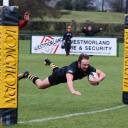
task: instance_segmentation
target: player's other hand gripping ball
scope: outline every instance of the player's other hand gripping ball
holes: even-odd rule
[[[92,83],[93,86],[97,86],[99,83],[98,82],[98,78],[99,78],[97,74],[98,73],[92,72],[88,75],[88,79],[91,85]]]

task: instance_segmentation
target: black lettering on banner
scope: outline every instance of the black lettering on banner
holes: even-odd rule
[[[123,86],[128,87],[128,76],[127,78],[128,72],[128,67],[127,69],[128,63],[128,37],[126,37],[125,40],[125,46],[124,51],[125,49],[124,54],[124,79],[123,77],[124,81]],[[127,34],[124,36],[128,36],[128,32],[124,33]]]
[[[83,44],[88,44],[88,40],[87,40],[83,42],[85,43]]]
[[[99,51],[111,51],[112,49],[112,47],[108,47],[96,46],[85,46],[85,50],[90,50]],[[79,50],[80,50],[80,49],[79,48]],[[109,52],[109,53],[110,53],[111,52]],[[106,54],[106,53],[105,52],[105,54]]]
[[[108,48],[109,47],[105,47],[106,52]]]
[[[6,98],[10,98],[8,96],[14,96],[16,94],[16,88],[10,87],[9,86],[6,86],[6,91],[5,92],[6,95],[5,96]],[[9,90],[11,90],[9,91]],[[7,96],[7,97],[6,97]]]
[[[81,40],[81,44],[83,44],[83,40]]]
[[[124,73],[126,75],[128,75],[128,68],[125,68]]]
[[[93,45],[92,50],[95,50],[95,46],[94,47]]]
[[[125,80],[128,81],[128,77],[124,77]]]
[[[76,46],[71,46],[72,51],[73,50],[76,50]]]
[[[41,44],[33,47],[33,48],[35,51],[45,48],[46,49],[50,47],[56,46],[57,44],[58,43],[62,41],[62,38],[59,38],[59,39],[48,41]],[[72,42],[73,44],[73,41]]]
[[[124,58],[128,58],[128,53],[126,52],[124,56],[126,57]]]
[[[125,49],[125,52],[128,52],[128,47],[125,47],[124,51]]]
[[[103,47],[101,45],[100,50],[103,50]]]
[[[90,39],[88,43],[91,44],[91,40]]]
[[[110,41],[106,41],[106,45],[109,45],[110,43]]]
[[[95,40],[92,40],[92,44],[95,44]]]
[[[17,78],[16,74],[17,70],[17,60],[18,62],[16,54],[17,53],[16,48],[17,50],[16,46],[18,42],[16,41],[15,36],[16,32],[15,31],[7,30],[6,28],[6,33],[7,35],[5,39],[5,43],[6,43],[8,47],[6,49],[5,57],[4,59],[6,63],[4,67],[5,67],[6,70],[4,70],[4,77],[5,81],[4,81],[6,85],[5,86],[6,91],[5,92],[5,97],[4,95],[5,99],[6,97],[5,102],[13,104],[16,104],[16,100],[15,100],[17,97],[16,93],[17,89],[16,84],[17,86]],[[15,95],[15,99],[14,97]]]
[[[16,58],[15,57],[11,55],[7,55],[5,58],[6,64],[10,65],[8,64],[10,64],[10,60],[11,58],[11,62],[13,62],[13,67],[14,66],[16,65]],[[11,64],[12,64],[12,63],[11,63]]]
[[[127,87],[128,87],[128,82],[124,82],[124,86]]]
[[[10,35],[10,33],[16,33],[16,31],[14,31],[6,29],[6,34]]]
[[[9,98],[11,99],[4,101],[10,103],[14,104],[16,103],[12,101],[15,101],[15,98]]]
[[[99,43],[101,46],[102,42],[102,41],[100,41]]]
[[[96,50],[99,51],[99,47],[96,47]]]
[[[14,86],[16,83],[16,79],[14,75],[12,74],[8,74],[5,76],[5,80],[7,84],[7,85],[12,86]]]
[[[91,50],[91,46],[89,46],[89,50]]]
[[[7,66],[5,67],[9,69],[7,70],[5,71],[7,72],[16,74],[16,68],[11,67]]]
[[[109,51],[111,51],[112,47],[109,47]]]
[[[88,46],[85,46],[85,50],[88,50]]]
[[[82,46],[79,46],[79,50],[82,50]]]
[[[128,40],[128,37],[126,37],[126,40]]]
[[[128,59],[126,59],[124,63],[126,67],[127,65],[128,67]]]
[[[8,48],[5,49],[8,50],[6,53],[11,54],[16,51],[16,49]],[[15,55],[17,54],[12,54]]]
[[[77,44],[80,44],[80,40],[77,40]]]
[[[17,42],[16,41],[15,37],[11,35],[13,34],[11,33],[16,33],[16,31],[13,31],[6,29],[6,34],[7,34],[9,35],[5,38],[5,42],[8,46],[13,48],[14,47],[15,47]],[[10,44],[11,41],[11,46]],[[8,42],[8,40],[9,40],[9,41]]]

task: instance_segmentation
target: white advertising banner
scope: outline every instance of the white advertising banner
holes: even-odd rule
[[[70,54],[76,54],[85,53],[89,55],[94,55],[111,56],[116,56],[117,54],[117,38],[111,38],[93,37],[73,37],[71,40],[71,47]],[[65,49],[62,49],[61,47],[62,41],[62,37],[56,36],[32,36],[31,41],[31,53],[38,53],[55,54],[65,54]]]

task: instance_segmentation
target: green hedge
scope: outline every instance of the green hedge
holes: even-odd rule
[[[44,35],[63,35],[66,30],[67,26],[70,25],[71,25],[72,29],[71,29],[73,33],[74,36],[84,36],[84,33],[82,33],[82,30],[84,26],[92,25],[93,29],[96,30],[100,28],[103,28],[103,31],[99,33],[95,34],[95,36],[112,37],[123,37],[124,35],[124,24],[111,24],[107,23],[109,24],[97,23],[85,23],[69,22],[63,22],[47,21],[29,21],[27,25],[22,29],[20,30],[20,34],[27,34]]]

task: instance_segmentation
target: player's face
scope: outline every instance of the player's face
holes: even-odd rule
[[[85,72],[87,69],[89,65],[89,60],[83,59],[82,59],[80,64],[79,62],[79,68],[80,68]]]
[[[67,29],[68,32],[70,32],[70,29]]]
[[[92,27],[88,27],[88,30],[91,31],[92,29]]]

